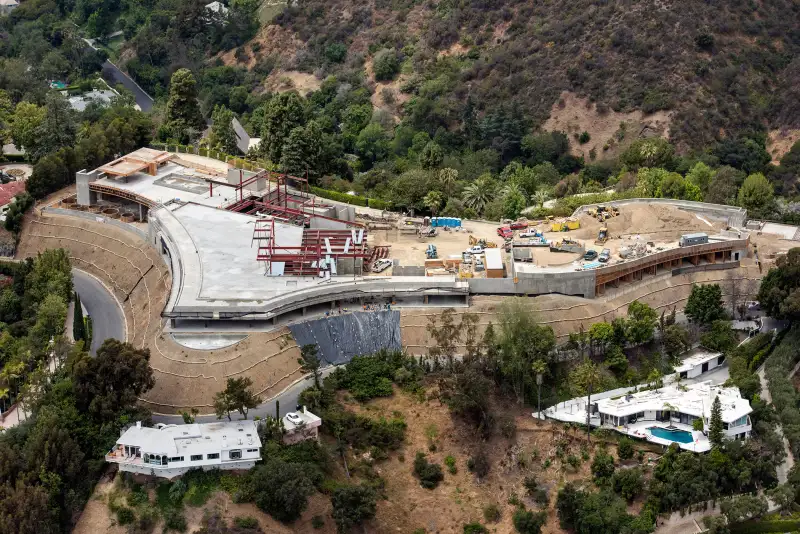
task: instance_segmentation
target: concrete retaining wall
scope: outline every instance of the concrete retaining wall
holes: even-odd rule
[[[381,312],[365,312],[349,313],[292,325],[289,328],[298,346],[315,343],[319,348],[319,355],[325,362],[337,365],[348,362],[354,355],[370,354],[382,349],[401,350],[400,311],[383,311]]]
[[[476,294],[503,294],[526,295],[538,295],[554,293],[581,296],[585,298],[593,298],[595,294],[595,271],[566,271],[564,272],[553,272],[531,273],[525,272],[517,273],[517,284],[512,278],[496,279],[469,279],[470,292]]]
[[[729,226],[740,228],[744,227],[747,216],[746,210],[740,207],[708,203],[691,201],[659,198],[645,198],[641,199],[631,199],[611,201],[601,204],[607,206],[622,206],[641,203],[648,203],[670,205],[683,210],[697,213],[719,219],[726,220]],[[576,216],[599,204],[587,204],[576,209],[572,216]]]
[[[720,270],[725,270],[738,268],[740,265],[740,261],[732,261],[730,262],[683,267],[672,270],[672,276],[687,274],[698,272]]]

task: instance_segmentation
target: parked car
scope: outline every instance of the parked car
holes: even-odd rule
[[[484,264],[482,259],[480,258],[476,258],[475,261],[475,270],[476,272],[483,271],[484,269]]]
[[[584,256],[584,260],[591,261],[597,259],[598,255],[597,251],[592,249],[591,249],[586,252]]]
[[[513,232],[511,228],[509,227],[499,227],[497,230],[498,237],[499,236],[504,239],[509,239],[513,238]]]
[[[293,412],[290,412],[286,414],[286,418],[291,422],[295,424],[299,424],[302,422],[302,418],[297,413]]]
[[[517,222],[513,222],[509,225],[511,230],[517,230],[524,229],[528,228],[528,222],[526,221],[515,221]]]
[[[473,255],[478,255],[483,254],[485,248],[481,245],[474,245],[465,251]]]
[[[607,248],[602,250],[602,251],[598,257],[598,261],[605,263],[609,261],[610,259],[611,253],[610,249]]]
[[[466,251],[462,253],[462,257],[463,263],[468,265],[472,264],[472,260],[473,256],[469,251]]]
[[[519,237],[525,239],[530,238],[541,237],[541,235],[538,231],[534,230],[528,230],[519,234]]]
[[[372,267],[372,271],[378,273],[382,272],[392,266],[393,262],[389,259],[380,259],[375,261]]]

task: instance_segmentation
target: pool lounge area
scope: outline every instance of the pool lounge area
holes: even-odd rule
[[[648,430],[653,437],[659,438],[678,443],[690,443],[694,442],[694,438],[690,432],[672,427],[649,427]]]
[[[707,437],[701,432],[693,431],[690,426],[672,422],[642,421],[620,427],[614,427],[610,425],[603,425],[603,427],[612,428],[621,433],[626,434],[634,438],[643,439],[647,441],[668,447],[674,443],[682,449],[694,452],[708,452],[711,448],[711,444]],[[675,430],[667,430],[668,427]]]

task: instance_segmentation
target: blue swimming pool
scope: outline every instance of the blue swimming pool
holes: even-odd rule
[[[649,427],[648,429],[653,436],[670,441],[681,443],[691,443],[693,440],[691,433],[683,430],[671,430],[660,427]]]

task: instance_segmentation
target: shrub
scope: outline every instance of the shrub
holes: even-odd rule
[[[343,193],[328,190],[313,186],[312,185],[311,192],[315,195],[324,198],[344,203],[363,207],[367,206],[368,201],[366,198],[355,195],[350,195]]]
[[[603,484],[609,481],[613,474],[615,469],[613,457],[605,451],[601,451],[596,454],[591,466],[592,475],[597,484]]]
[[[475,522],[464,525],[463,530],[464,534],[488,534],[489,531],[482,524]]]
[[[234,526],[238,528],[245,529],[255,529],[259,528],[259,524],[257,519],[253,517],[249,516],[238,516],[234,518]]]
[[[589,133],[585,131],[584,131],[579,135],[578,140],[580,144],[585,144],[589,142],[591,138]]]
[[[541,527],[545,524],[547,516],[545,512],[537,512],[527,511],[520,508],[515,511],[512,518],[515,529],[521,534],[537,534],[541,531]]]
[[[500,520],[501,515],[501,511],[497,504],[492,503],[483,507],[483,513],[484,519],[488,522],[496,522]]]
[[[420,452],[417,452],[414,464],[414,474],[419,478],[421,486],[427,489],[435,489],[443,479],[443,473],[440,465],[431,463],[427,459],[424,453]]]
[[[630,501],[643,490],[644,485],[641,470],[637,468],[632,469],[622,469],[614,472],[611,478],[611,482],[613,490],[625,499]]]
[[[120,525],[126,525],[131,523],[135,520],[135,515],[132,509],[125,507],[120,507],[116,512],[117,520]]]
[[[619,441],[618,448],[618,455],[620,460],[624,460],[632,458],[634,452],[633,441],[628,438],[624,437]]]
[[[529,495],[533,495],[538,488],[538,482],[535,476],[531,475],[526,476],[523,482],[523,485],[526,489]]]
[[[454,457],[450,455],[449,455],[445,458],[444,462],[447,467],[450,474],[456,474],[457,472],[456,461]]]
[[[174,530],[180,532],[185,532],[187,529],[187,522],[181,510],[174,508],[169,508],[164,514],[164,522],[165,530]]]
[[[393,49],[384,49],[377,52],[373,59],[373,70],[376,81],[384,81],[393,79],[400,69],[400,64],[397,52]]]
[[[504,418],[500,423],[500,429],[501,433],[504,438],[510,439],[514,437],[516,433],[516,424],[513,418]]]
[[[324,519],[323,517],[319,515],[315,515],[312,519],[312,527],[315,529],[319,529],[323,528],[325,524]]]

